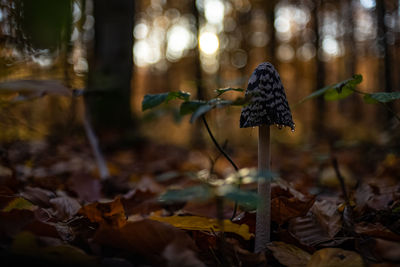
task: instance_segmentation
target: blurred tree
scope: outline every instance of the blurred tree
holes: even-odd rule
[[[194,52],[194,77],[196,88],[197,99],[206,99],[206,94],[203,82],[203,78],[201,66],[200,51],[200,47],[198,42]],[[194,147],[204,147],[204,139],[203,135],[201,131],[202,127],[200,120],[197,120],[192,128],[192,135],[191,142]],[[192,9],[192,13],[195,18],[195,22],[196,34],[197,40],[199,40],[200,32],[200,18],[201,14],[198,11],[195,0],[193,0],[191,5]]]
[[[92,2],[94,6],[95,32],[93,50],[89,58],[88,90],[96,90],[95,94],[87,99],[92,120],[96,128],[100,130],[110,130],[116,133],[120,130],[126,130],[134,127],[131,112],[131,81],[133,66],[133,56],[132,52],[133,42],[134,9],[134,1],[128,0],[116,0],[112,1],[102,0],[96,0]]]
[[[343,71],[343,75],[340,75],[340,79],[344,80],[350,77],[356,73],[357,56],[356,54],[355,25],[354,20],[355,16],[354,9],[354,1],[345,0],[341,0],[340,6],[342,13],[343,23],[345,32],[343,37],[345,46],[345,56],[343,62],[344,66]],[[357,119],[361,117],[361,104],[362,104],[358,95],[355,94],[338,103],[342,111],[350,110],[353,119]]]
[[[322,51],[321,44],[322,43],[320,29],[320,18],[319,16],[321,11],[322,1],[320,0],[314,0],[314,6],[312,14],[315,36],[315,45],[317,53],[315,57],[316,65],[315,90],[322,89],[325,85],[325,65],[321,58]],[[325,101],[322,97],[318,97],[315,102],[313,122],[312,128],[313,128],[314,137],[318,139],[322,137],[324,133],[325,109]]]
[[[378,48],[381,52],[383,56],[383,61],[384,62],[380,61],[380,80],[383,84],[384,90],[386,92],[393,92],[392,75],[392,59],[388,42],[388,35],[389,31],[387,26],[385,23],[386,5],[384,0],[377,0],[376,3],[376,12],[378,31],[378,40],[377,38],[378,44]],[[385,127],[387,123],[393,116],[392,112],[387,112],[383,127]],[[393,109],[393,103],[387,103],[387,106],[391,109]]]
[[[275,7],[278,1],[274,0],[270,0],[272,1],[268,1],[265,5],[265,10],[267,17],[268,24],[269,44],[267,48],[268,49],[267,54],[269,55],[268,57],[268,61],[272,63],[275,66],[277,66],[276,53],[276,30],[274,25],[275,21]]]

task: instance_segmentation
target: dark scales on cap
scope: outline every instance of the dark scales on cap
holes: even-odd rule
[[[249,80],[247,89],[245,94],[246,96],[251,95],[250,103],[242,109],[240,120],[240,128],[249,127],[253,127],[263,125],[278,125],[278,127],[287,126],[294,130],[295,126],[293,122],[291,113],[280,77],[273,65],[267,62],[263,62],[254,71]]]

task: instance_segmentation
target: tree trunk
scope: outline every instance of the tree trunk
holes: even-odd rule
[[[381,72],[380,73],[380,81],[383,81],[383,87],[385,92],[392,92],[392,65],[390,51],[387,39],[388,30],[384,22],[384,19],[386,12],[385,0],[377,0],[376,3],[376,10],[378,30],[378,47],[383,53],[383,62],[380,62],[381,67],[379,68]],[[384,119],[384,123],[383,127],[385,127],[389,121],[393,118],[393,113],[387,112]],[[393,109],[393,103],[390,102],[386,105],[391,109]]]
[[[88,102],[90,113],[95,127],[99,130],[109,130],[115,132],[132,128],[133,119],[132,121],[130,98],[131,100],[131,84],[133,65],[132,57],[134,13],[134,1],[130,0],[115,0],[111,1],[103,0],[94,0],[95,35],[93,51],[89,63],[88,89],[94,93],[89,94]]]
[[[206,93],[204,88],[201,65],[200,56],[200,48],[198,42],[195,49],[194,58],[194,77],[196,85],[196,89],[197,99],[206,100]],[[192,135],[191,142],[192,146],[197,147],[204,147],[204,137],[201,130],[203,126],[201,124],[201,120],[196,120],[192,128]],[[200,29],[200,15],[196,6],[196,1],[194,0],[192,2],[192,11],[195,18],[196,28],[196,37],[199,41]]]
[[[344,75],[339,79],[342,80],[352,77],[356,72],[357,58],[355,48],[356,42],[354,34],[355,27],[354,20],[354,10],[353,1],[341,0],[341,8],[343,12],[343,18],[345,22],[346,27],[346,31],[344,37],[346,52],[344,60],[345,67],[344,68]],[[359,95],[355,94],[342,101],[339,101],[339,105],[343,112],[351,112],[351,116],[353,120],[359,120],[360,117],[362,117],[361,103]]]
[[[274,24],[275,22],[275,10],[276,0],[272,0],[267,2],[268,4],[265,5],[267,9],[266,8],[266,13],[268,22],[269,32],[270,37],[269,42],[267,54],[268,55],[268,61],[278,69],[277,65],[276,54],[276,32]]]
[[[325,85],[325,66],[324,62],[320,59],[319,55],[319,51],[321,46],[321,37],[319,31],[319,17],[318,12],[320,8],[321,4],[321,0],[315,0],[314,3],[315,4],[312,17],[314,21],[313,21],[315,36],[316,36],[315,41],[315,45],[317,53],[316,58],[316,77],[315,90],[322,89]],[[314,136],[315,138],[319,139],[323,136],[324,132],[325,108],[325,99],[319,96],[316,100],[314,109],[313,126],[312,125]]]

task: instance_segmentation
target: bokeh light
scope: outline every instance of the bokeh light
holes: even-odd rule
[[[283,44],[279,46],[277,52],[278,59],[283,62],[289,62],[293,59],[295,52],[294,54],[294,50],[291,45],[287,44]]]
[[[322,43],[322,47],[325,53],[326,53],[331,56],[336,56],[339,54],[340,50],[339,45],[336,39],[331,36],[327,36],[323,41]]]
[[[193,41],[195,38],[193,33],[189,31],[187,27],[180,25],[173,25],[169,30],[167,36],[167,49],[166,56],[168,60],[173,62],[179,60],[183,55],[186,50],[192,46]]]
[[[216,34],[211,32],[205,32],[201,34],[199,39],[199,43],[201,51],[208,55],[211,55],[217,52],[219,46],[219,42],[218,38]]]
[[[206,1],[205,2],[204,9],[204,13],[206,18],[209,23],[215,24],[219,24],[223,22],[224,16],[224,5],[221,1],[217,0],[208,0]]]
[[[375,7],[376,3],[375,0],[360,0],[361,5],[365,8],[367,9],[371,9]],[[384,0],[380,0],[378,1],[382,1]]]

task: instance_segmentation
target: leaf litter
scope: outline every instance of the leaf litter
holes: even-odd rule
[[[341,168],[352,174],[351,183],[347,183],[350,203],[345,200],[332,171],[322,175],[327,182],[319,183],[322,174],[315,170],[328,170],[332,167],[322,161],[315,161],[313,153],[295,152],[277,154],[276,165],[281,171],[281,177],[274,182],[272,188],[272,241],[268,246],[268,254],[253,254],[255,212],[240,205],[238,215],[230,221],[233,208],[233,201],[225,198],[221,205],[218,195],[210,195],[208,199],[199,201],[188,197],[179,201],[163,202],[159,199],[165,192],[190,188],[202,188],[209,182],[210,189],[221,184],[218,180],[233,172],[232,168],[221,160],[211,163],[208,152],[200,150],[189,151],[172,145],[147,144],[146,149],[120,150],[107,155],[115,179],[123,184],[126,191],[110,190],[99,178],[89,150],[72,143],[62,144],[50,153],[50,146],[43,144],[39,146],[26,143],[9,146],[8,161],[1,161],[0,182],[0,234],[3,251],[0,255],[5,263],[44,262],[49,265],[62,263],[80,266],[100,266],[110,264],[125,266],[141,265],[166,266],[282,266],[365,266],[364,264],[383,263],[389,266],[399,264],[400,224],[400,193],[398,179],[398,156],[392,153],[382,155],[382,160],[375,165],[375,173],[370,172],[371,166],[363,168],[362,150],[342,150],[339,159],[343,159]],[[239,165],[251,167],[256,162],[255,156],[239,152],[235,157]],[[245,185],[243,190],[254,191],[256,184],[251,182]],[[201,170],[206,170],[202,179],[195,178]]]

